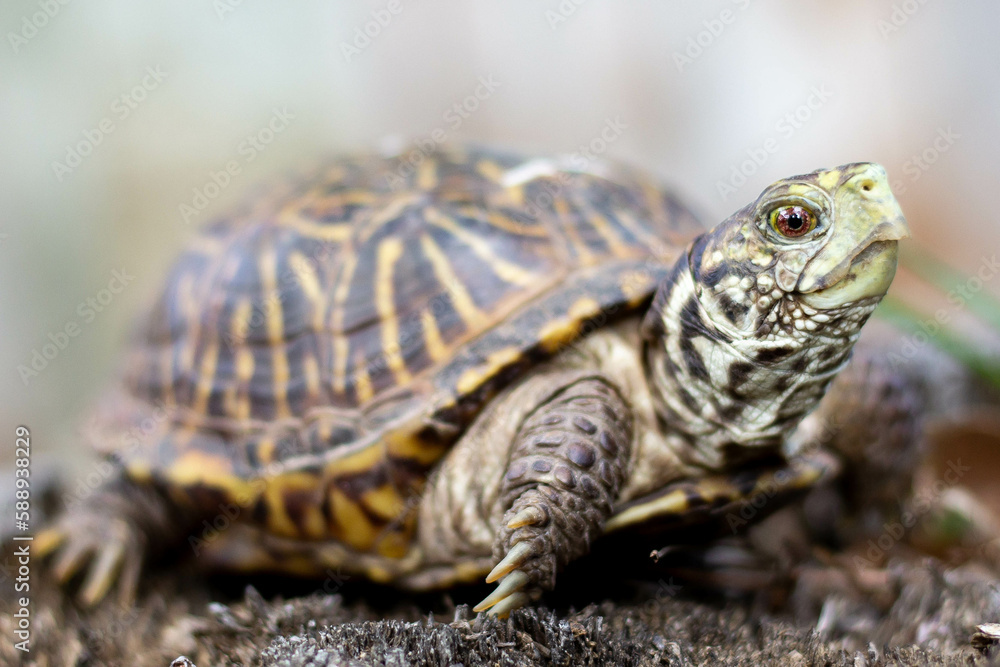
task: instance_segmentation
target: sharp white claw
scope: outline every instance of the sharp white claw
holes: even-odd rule
[[[516,570],[505,577],[494,591],[476,606],[472,611],[481,612],[500,603],[505,599],[519,591],[529,582],[529,578],[527,574],[520,570]]]
[[[505,575],[518,568],[532,556],[532,549],[529,543],[525,542],[519,542],[513,546],[504,558],[495,567],[486,578],[486,583],[491,583],[499,579]]]
[[[516,529],[527,525],[542,524],[548,518],[543,510],[534,506],[530,506],[525,508],[516,514],[506,526],[510,529]]]
[[[489,615],[494,615],[500,618],[506,618],[513,611],[526,605],[530,600],[529,596],[522,592],[517,592],[501,601],[489,610]]]

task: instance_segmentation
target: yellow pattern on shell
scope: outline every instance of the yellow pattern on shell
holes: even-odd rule
[[[325,299],[314,264],[303,254],[299,252],[292,252],[289,257],[289,264],[296,279],[303,293],[309,302],[313,313],[312,328],[315,333],[323,330],[323,317],[325,306]]]
[[[520,349],[516,347],[509,347],[494,352],[488,356],[485,362],[474,368],[469,369],[462,374],[456,384],[456,391],[463,395],[471,393],[480,387],[488,380],[496,376],[500,371],[521,359],[523,355]]]
[[[571,318],[565,317],[559,317],[546,324],[539,332],[539,336],[543,349],[550,353],[556,351],[572,341],[580,334],[580,322]]]
[[[479,310],[465,286],[454,272],[447,257],[441,249],[429,235],[423,234],[421,238],[421,245],[424,252],[431,263],[437,280],[446,288],[457,311],[469,330],[478,330],[487,320],[486,315]]]
[[[330,504],[335,525],[334,532],[341,540],[350,546],[361,551],[367,551],[371,548],[378,536],[377,532],[362,509],[350,498],[338,489],[334,488],[330,492]]]
[[[450,233],[468,245],[479,258],[489,265],[490,269],[506,282],[525,287],[537,284],[543,277],[508,261],[498,256],[490,245],[483,238],[460,226],[453,220],[437,211],[429,210],[427,214],[430,223]]]
[[[198,414],[203,414],[207,411],[208,401],[214,384],[219,348],[218,344],[209,344],[203,351],[199,368],[195,399],[192,406],[194,411]]]
[[[309,511],[318,512],[320,503],[317,492],[317,481],[315,475],[299,472],[286,471],[281,474],[280,483],[265,483],[262,498],[268,507],[267,526],[273,534],[296,538],[302,537],[304,533],[288,513],[289,504],[286,500],[289,494],[300,492],[306,495],[316,495],[315,502],[304,504],[300,501],[296,503],[296,507],[305,510],[304,525],[306,536],[312,531],[314,536],[321,536],[325,533],[323,517],[308,517]]]
[[[375,551],[380,555],[386,558],[395,559],[400,559],[406,556],[411,546],[413,529],[405,529],[398,531],[383,531],[377,541],[375,547]],[[391,577],[385,581],[390,581],[396,575],[388,575]]]
[[[365,403],[371,400],[375,394],[367,364],[359,351],[354,364],[355,371],[353,377],[354,386],[358,402]]]
[[[346,369],[348,360],[349,346],[346,336],[343,331],[344,312],[345,304],[350,288],[351,279],[357,266],[357,257],[355,253],[347,253],[344,258],[344,266],[336,288],[333,295],[333,300],[331,328],[333,333],[333,388],[336,393],[343,395],[346,390]]]
[[[362,502],[371,512],[388,522],[394,520],[405,509],[406,504],[395,488],[391,484],[386,484],[363,493]]]
[[[411,460],[421,464],[430,464],[436,461],[448,450],[446,445],[428,442],[419,438],[416,434],[419,429],[417,424],[405,424],[384,434],[382,439],[386,452],[393,457]]]
[[[313,403],[317,402],[321,394],[321,380],[319,366],[317,361],[314,355],[310,353],[305,353],[302,359],[303,373],[306,383],[307,393]]]
[[[428,354],[432,360],[436,362],[445,359],[449,353],[449,349],[443,340],[435,318],[431,310],[423,309],[420,315],[425,344]]]
[[[399,333],[393,282],[395,264],[403,254],[403,244],[399,238],[391,237],[380,242],[377,251],[375,285],[375,303],[381,324],[382,346],[382,355],[386,364],[393,373],[398,384],[403,385],[410,381],[411,375],[405,365],[399,341]]]
[[[288,359],[284,347],[284,334],[282,296],[277,280],[277,261],[273,247],[267,247],[261,253],[259,261],[259,270],[261,278],[261,288],[264,301],[261,305],[263,309],[268,339],[270,344],[272,361],[271,368],[271,382],[276,415],[279,419],[292,416],[287,399],[287,388],[290,375]]]

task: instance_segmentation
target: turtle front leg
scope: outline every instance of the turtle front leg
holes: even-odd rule
[[[134,600],[144,559],[150,550],[182,534],[178,519],[165,498],[151,488],[136,485],[120,474],[78,505],[64,512],[53,525],[43,530],[36,538],[36,549],[40,556],[51,558],[52,572],[61,584],[65,584],[86,569],[86,575],[77,595],[83,606],[91,606],[102,600],[117,583],[119,603],[127,606]]]
[[[624,481],[632,437],[632,415],[626,403],[612,384],[600,377],[584,377],[565,387],[526,417],[516,434],[498,496],[504,515],[492,549],[496,565],[486,578],[487,583],[499,582],[496,590],[475,607],[475,611],[485,611],[504,617],[543,591],[554,587],[557,573],[564,565],[588,552],[592,541],[601,533]]]

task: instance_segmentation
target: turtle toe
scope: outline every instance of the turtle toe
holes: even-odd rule
[[[104,517],[87,513],[68,516],[56,526],[45,531],[45,556],[51,559],[51,568],[55,578],[64,585],[80,575],[84,578],[76,596],[82,606],[91,607],[104,600],[116,585],[120,588],[118,597],[124,604],[133,601],[144,551],[142,536],[126,519]]]

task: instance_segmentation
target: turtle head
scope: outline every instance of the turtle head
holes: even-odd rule
[[[781,447],[800,420],[815,407],[836,373],[844,366],[865,322],[890,286],[897,264],[897,242],[909,235],[901,209],[890,190],[884,168],[870,163],[856,163],[781,180],[768,187],[757,200],[693,241],[659,289],[645,323],[648,355],[664,423],[679,424],[699,450],[696,461],[714,466]]]
[[[890,189],[885,171],[880,165],[861,163],[813,173],[785,186],[785,200],[801,197],[813,207],[818,217],[817,231],[809,232],[819,237],[814,250],[798,276],[793,290],[805,304],[820,309],[838,308],[856,301],[884,296],[894,276],[897,262],[897,242],[910,236],[902,211]],[[776,210],[773,217],[778,235],[788,224],[789,210],[785,207]],[[828,230],[824,238],[823,227]]]
[[[891,191],[884,168],[873,163],[857,163],[781,180],[767,188],[757,200],[732,216],[693,246],[690,260],[697,286],[712,295],[703,300],[713,320],[736,336],[765,335],[781,325],[801,331],[814,331],[802,314],[821,313],[819,321],[826,321],[831,313],[875,305],[887,291],[896,270],[898,241],[909,236],[903,213]],[[784,308],[775,309],[776,303],[785,300]]]

